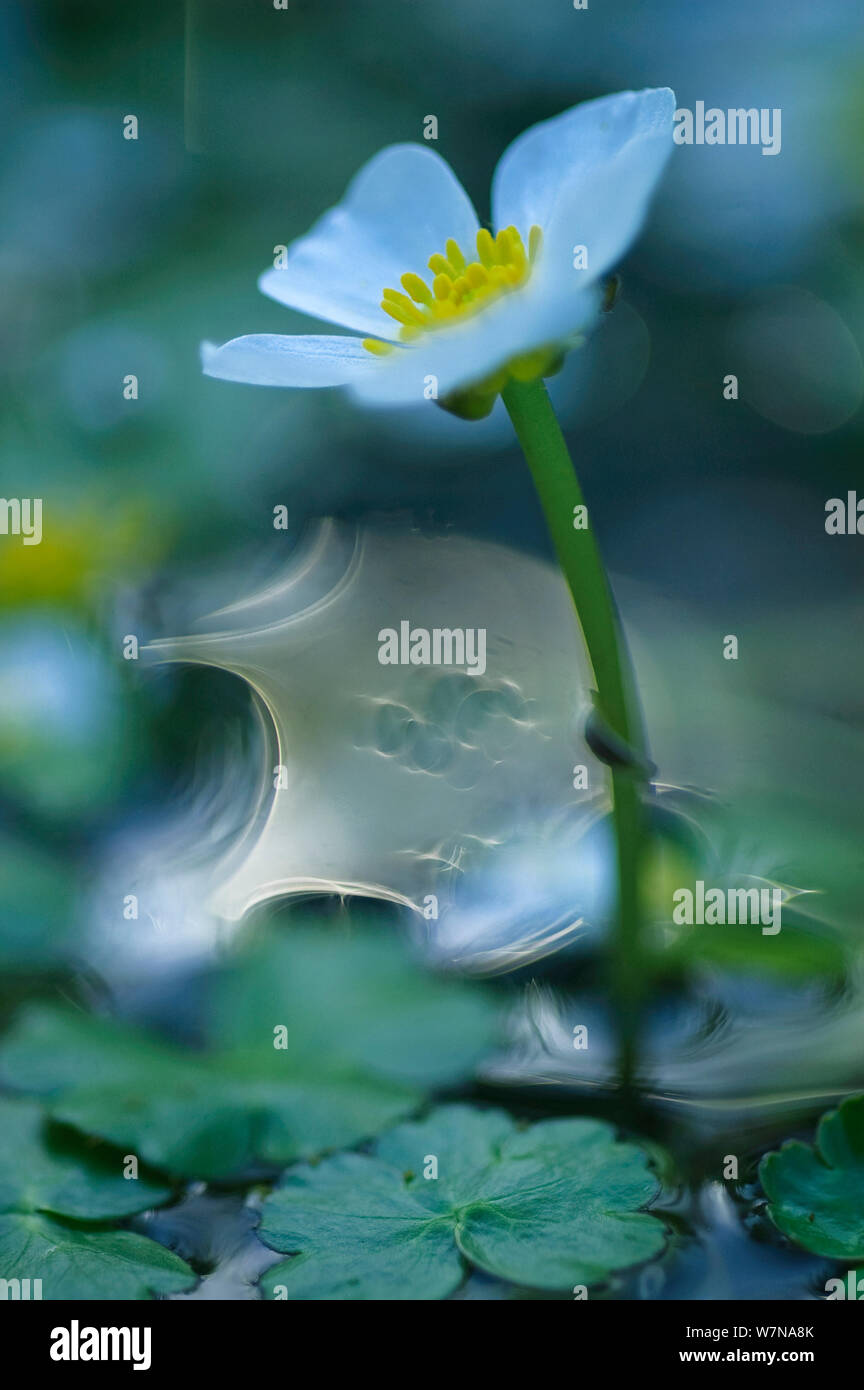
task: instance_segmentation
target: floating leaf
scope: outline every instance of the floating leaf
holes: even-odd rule
[[[273,1025],[284,1023],[288,1030],[286,1056],[297,1067],[359,1067],[396,1082],[427,1087],[453,1083],[467,1076],[496,1043],[498,1013],[490,995],[479,986],[435,975],[419,967],[390,928],[354,929],[349,933],[291,926],[286,933],[248,956],[241,970],[224,976],[216,998],[216,1037],[237,1048],[258,1049],[264,1041],[272,1050]]]
[[[637,1210],[655,1198],[660,1186],[640,1148],[617,1141],[609,1125],[590,1119],[555,1119],[521,1130],[505,1113],[455,1105],[437,1109],[423,1122],[402,1125],[379,1139],[372,1155],[346,1153],[289,1172],[263,1206],[261,1234],[267,1245],[296,1256],[268,1270],[262,1282],[269,1296],[309,1300],[424,1300],[445,1298],[460,1285],[468,1264],[521,1285],[554,1290],[603,1281],[612,1271],[635,1265],[659,1253],[664,1243],[664,1229],[655,1217]]]
[[[75,1012],[41,1007],[27,1011],[0,1048],[0,1074],[10,1085],[43,1095],[53,1114],[64,1122],[128,1148],[148,1162],[171,1173],[207,1178],[223,1177],[344,1147],[381,1131],[417,1107],[422,1086],[454,1081],[466,1076],[494,1040],[497,1013],[484,994],[459,982],[438,980],[416,968],[391,936],[294,930],[240,961],[217,986],[208,1019],[212,1048],[203,1052],[172,1046],[127,1026]]]
[[[813,1253],[839,1259],[860,1260],[864,1254],[864,1095],[846,1099],[837,1110],[826,1113],[819,1122],[815,1149],[798,1141],[791,1141],[764,1157],[760,1166],[760,1180],[769,1199],[768,1211],[773,1221],[784,1234]]]
[[[47,1300],[144,1300],[154,1295],[184,1290],[196,1282],[196,1275],[182,1259],[152,1240],[129,1231],[91,1231],[72,1223],[34,1213],[16,1212],[0,1215],[0,1268],[5,1279],[31,1279],[41,1281],[41,1298]]]
[[[31,1102],[0,1098],[0,1211],[41,1211],[82,1220],[103,1220],[127,1216],[167,1201],[172,1195],[171,1188],[153,1183],[143,1178],[124,1178],[120,1156],[106,1154],[103,1148],[83,1155],[79,1141],[77,1148],[48,1130],[43,1109]]]
[[[162,1045],[144,1034],[107,1021],[55,1010],[42,1009],[29,1012],[3,1049],[3,1070],[8,1079],[44,1094],[53,1114],[65,1122],[131,1149],[149,1163],[175,1174],[211,1178],[239,1173],[257,1162],[279,1164],[301,1155],[354,1142],[390,1124],[417,1104],[416,1092],[358,1072],[337,1072],[332,1066],[298,1076],[273,1048],[272,1040],[255,1052],[206,1055]]]
[[[125,1216],[167,1199],[172,1190],[141,1179],[123,1178],[118,1155],[113,1158],[98,1150],[87,1155],[51,1130],[40,1107],[28,1102],[0,1098],[0,1270],[5,1280],[30,1280],[31,1295],[47,1299],[145,1299],[152,1293],[188,1289],[197,1279],[187,1264],[158,1243],[131,1232],[92,1229],[77,1223],[83,1220],[97,1221]],[[33,1280],[40,1281],[38,1294],[33,1294]]]

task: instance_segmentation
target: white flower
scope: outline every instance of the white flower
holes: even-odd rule
[[[531,378],[543,374],[595,316],[601,299],[601,277],[615,265],[636,236],[671,149],[675,94],[666,88],[622,93],[582,104],[523,132],[501,157],[492,184],[493,236],[481,226],[470,200],[446,162],[427,145],[403,144],[387,147],[366,164],[351,183],[343,200],[290,247],[283,267],[264,272],[259,288],[280,302],[361,335],[251,335],[201,349],[205,374],[233,381],[289,387],[347,386],[360,400],[377,405],[406,405],[434,394],[443,401],[471,390],[492,400],[509,375]]]

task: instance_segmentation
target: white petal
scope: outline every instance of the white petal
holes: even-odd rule
[[[397,331],[392,320],[379,309],[383,288],[400,288],[400,275],[409,271],[428,276],[427,261],[432,254],[444,251],[447,238],[455,238],[465,249],[474,243],[479,224],[468,196],[446,162],[431,149],[414,143],[388,146],[365,165],[353,179],[342,202],[324,215],[311,230],[289,248],[286,267],[264,272],[258,286],[270,296],[295,309],[377,337],[394,337]]]
[[[516,225],[524,236],[532,224],[543,226],[544,238],[541,264],[544,275],[550,270],[577,291],[612,267],[621,257],[640,229],[651,196],[673,147],[672,136],[675,96],[668,88],[616,94],[578,106],[521,134],[501,157],[493,182],[493,207],[496,226]],[[573,270],[574,247],[587,247],[587,270]]]
[[[363,347],[360,339],[335,335],[311,336],[287,336],[266,334],[239,337],[220,346],[204,342],[201,347],[202,368],[206,375],[230,381],[269,386],[316,388],[343,385],[362,378],[364,374],[375,368],[377,360]]]
[[[456,328],[433,330],[411,345],[379,360],[377,371],[350,383],[356,397],[370,404],[395,406],[423,402],[430,378],[434,379],[439,399],[479,382],[515,356],[539,347],[561,342],[593,320],[597,312],[600,292],[589,287],[576,296],[550,295],[548,283],[531,281],[523,288],[500,298]]]
[[[493,215],[496,228],[515,224],[524,235],[531,224],[547,226],[555,203],[564,189],[602,165],[611,164],[631,142],[650,142],[658,137],[671,148],[675,97],[669,88],[620,93],[580,104],[552,118],[532,126],[515,139],[503,154],[494,173],[492,195]]]

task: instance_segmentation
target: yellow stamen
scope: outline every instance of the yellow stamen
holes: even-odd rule
[[[512,225],[506,229],[509,239],[511,253],[509,259],[514,268],[521,269],[525,266],[527,258],[523,242],[521,237],[516,227]]]
[[[447,240],[445,247],[448,260],[458,274],[464,272],[466,265],[465,258],[457,242],[452,238]]]
[[[476,240],[478,255],[484,266],[489,267],[497,262],[495,243],[490,233],[487,229],[483,228],[478,231]]]
[[[450,263],[441,253],[436,253],[429,258],[428,265],[430,270],[437,275],[442,274],[451,279],[455,278],[454,269]]]
[[[362,345],[367,351],[376,356],[385,356],[394,350],[394,344],[384,341],[372,338],[366,338],[362,340]]]
[[[483,266],[475,262],[468,266],[465,273],[465,278],[470,288],[476,289],[489,283],[489,275]]]
[[[381,308],[397,321],[403,324],[415,324],[422,327],[425,321],[420,311],[407,296],[391,289],[384,289]]]
[[[399,324],[399,341],[404,344],[414,341],[425,332],[439,328],[482,310],[485,305],[522,285],[530,275],[541,245],[540,227],[530,228],[528,253],[516,226],[500,229],[494,239],[487,229],[480,229],[476,237],[477,259],[468,262],[458,243],[452,238],[446,241],[446,254],[434,253],[427,262],[432,274],[431,284],[421,275],[408,271],[399,278],[404,293],[391,287],[383,290],[381,308]],[[369,352],[384,357],[393,351],[394,344],[371,338],[362,341]]]
[[[498,262],[502,265],[508,264],[512,259],[512,251],[508,229],[502,229],[498,231],[495,239],[496,253]]]
[[[402,275],[401,280],[403,287],[416,303],[431,307],[433,303],[433,297],[428,287],[419,275],[409,272]]]

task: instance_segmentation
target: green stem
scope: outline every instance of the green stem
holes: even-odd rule
[[[606,572],[590,524],[584,529],[574,528],[574,508],[586,505],[566,444],[542,380],[526,383],[511,381],[501,394],[533,477],[555,550],[574,602],[595,680],[597,712],[616,736],[633,751],[637,759],[645,760],[645,737],[631,664]],[[611,775],[618,892],[617,927],[611,949],[611,981],[619,1034],[619,1072],[622,1085],[629,1088],[634,1078],[639,1007],[643,991],[641,947],[640,871],[644,841],[642,783],[645,773],[637,766],[623,766],[613,762]]]

